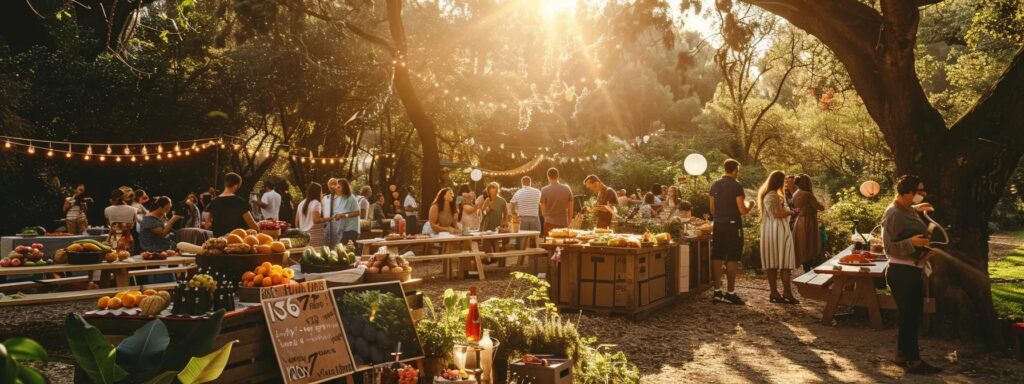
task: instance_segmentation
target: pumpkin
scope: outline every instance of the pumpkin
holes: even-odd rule
[[[156,291],[158,292],[154,295],[164,298],[168,303],[171,302],[171,296],[169,292],[167,291],[162,290],[160,291]]]
[[[157,315],[161,312],[168,306],[169,302],[161,296],[157,295],[152,296],[148,296],[143,298],[139,306],[141,310],[143,315]]]

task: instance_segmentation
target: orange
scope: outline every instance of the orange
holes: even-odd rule
[[[157,291],[153,289],[146,289],[142,294],[145,296],[149,296],[154,295],[158,292]]]
[[[265,275],[269,273],[269,268],[266,268],[262,266],[258,266],[254,271],[256,275]]]
[[[227,243],[230,244],[235,244],[242,243],[244,238],[235,234],[230,234],[226,236]]]
[[[256,245],[255,248],[255,252],[259,254],[267,254],[272,253],[272,250],[270,245]]]
[[[100,298],[99,299],[97,303],[97,308],[101,310],[107,308],[109,300],[112,299],[108,296],[104,296]]]
[[[249,235],[244,238],[243,237],[243,242],[246,244],[253,246],[259,245],[259,240],[253,235]]]
[[[264,262],[260,265],[263,267],[267,270],[268,270],[272,269],[273,265],[269,262]]]
[[[283,280],[282,281],[282,276],[276,274],[272,274],[271,277],[271,282],[275,285],[281,284]]]
[[[123,291],[115,294],[115,298],[121,299],[122,297],[128,293],[128,291]]]
[[[262,281],[262,286],[272,286],[273,284],[271,277],[264,277]]]
[[[252,235],[254,236],[258,234],[258,231],[257,231],[253,229],[250,229],[246,230],[246,232],[247,235]]]
[[[288,284],[292,284],[292,281],[288,278],[283,278],[281,282],[281,284],[288,285]]]
[[[247,234],[245,230],[241,229],[235,229],[230,232],[230,234],[238,236],[240,238],[244,238]]]
[[[271,236],[264,233],[260,233],[256,235],[256,237],[259,241],[259,245],[268,245],[272,242],[274,241],[272,236],[271,238]]]
[[[245,283],[245,286],[248,287],[254,287],[254,283],[253,281],[249,281]]]
[[[248,271],[244,273],[242,277],[242,281],[249,282],[247,281],[252,281],[252,280],[255,275],[253,272],[249,271]]]
[[[256,282],[257,284],[261,283],[264,276],[264,275],[260,273],[256,273],[258,274],[255,274],[252,281]]]
[[[122,297],[122,303],[123,307],[128,308],[134,307],[136,303],[136,296],[132,295],[129,294]]]
[[[141,291],[135,290],[131,290],[126,293],[129,295],[141,296],[142,295]]]
[[[120,299],[116,297],[110,299],[107,304],[107,308],[110,309],[117,309],[121,307],[122,305],[121,299]]]
[[[284,252],[286,249],[285,245],[281,242],[277,241],[274,241],[269,244],[271,248],[272,251],[277,253]]]

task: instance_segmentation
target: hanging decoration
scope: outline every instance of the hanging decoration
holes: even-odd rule
[[[313,155],[312,150],[307,154],[303,155],[291,154],[290,157],[293,161],[297,161],[303,164],[308,164],[314,166],[345,165],[349,157],[322,157]],[[377,153],[372,156],[374,160],[387,159],[396,159],[397,155],[393,153],[381,154]]]
[[[68,159],[80,159],[85,161],[112,162],[140,162],[168,160],[178,157],[187,157],[201,152],[212,147],[227,148],[224,137],[216,137],[170,141],[134,143],[113,143],[58,141],[26,138],[0,135],[0,140],[3,140],[3,151],[24,151],[27,155],[36,156],[39,151],[47,158],[62,157]],[[230,144],[232,150],[240,150],[240,144]]]
[[[539,155],[539,156],[528,162],[513,169],[498,171],[479,169],[483,175],[498,176],[515,176],[530,172],[546,159],[544,155]]]

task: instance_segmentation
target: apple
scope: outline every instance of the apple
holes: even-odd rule
[[[15,251],[23,254],[26,253],[33,248],[22,245],[20,245],[15,248]]]
[[[44,247],[42,244],[38,243],[33,243],[31,246],[31,248],[38,250],[42,250]]]
[[[11,260],[13,259],[2,259],[4,260],[0,260],[0,267],[7,267],[11,266]]]
[[[10,265],[13,267],[17,267],[22,265],[22,260],[18,258],[14,258],[16,259],[11,259]]]

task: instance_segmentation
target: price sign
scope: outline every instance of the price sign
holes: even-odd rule
[[[285,383],[318,383],[350,374],[355,371],[353,360],[332,293],[323,289],[309,292],[277,297],[264,298],[261,302],[278,363]]]

